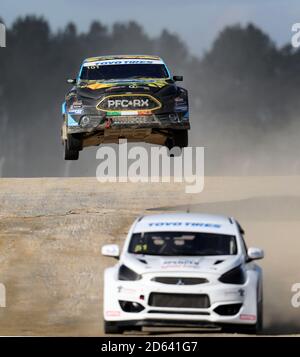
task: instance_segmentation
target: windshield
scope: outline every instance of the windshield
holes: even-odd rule
[[[235,236],[211,233],[191,232],[148,232],[146,233],[137,233],[132,235],[129,247],[129,253],[149,255],[170,256],[201,256],[224,255],[233,255],[237,254],[237,245]]]
[[[155,78],[162,79],[170,77],[164,64],[127,64],[125,65],[107,65],[83,66],[80,76],[80,79],[85,80],[102,80],[119,79],[142,78]]]

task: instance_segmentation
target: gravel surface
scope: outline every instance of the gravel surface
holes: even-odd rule
[[[104,268],[115,262],[111,259],[102,257],[99,252],[103,244],[115,242],[122,244],[130,225],[138,215],[169,210],[185,210],[225,214],[236,216],[245,229],[248,246],[258,246],[265,249],[266,257],[261,263],[264,269],[265,325],[265,334],[300,334],[300,310],[291,306],[291,285],[300,281],[299,273],[300,269],[300,192],[299,177],[206,177],[204,192],[197,194],[185,194],[183,184],[163,184],[99,183],[93,178],[48,178],[26,179],[0,179],[0,282],[6,285],[7,308],[0,308],[0,335],[25,335],[98,336],[103,335],[102,322],[102,280]],[[181,328],[169,329],[148,329],[136,335],[184,335],[188,336],[219,335],[219,331],[207,331]]]

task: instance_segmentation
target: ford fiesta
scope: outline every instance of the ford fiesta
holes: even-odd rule
[[[184,213],[171,214],[153,215],[138,218],[131,227],[124,245],[123,251],[119,258],[119,247],[113,244],[102,246],[102,254],[119,259],[116,265],[105,270],[104,277],[104,328],[106,333],[120,333],[127,329],[131,330],[140,329],[144,326],[195,326],[211,328],[222,328],[227,331],[249,333],[258,333],[262,327],[263,302],[262,287],[262,270],[254,261],[263,258],[263,251],[257,248],[247,248],[243,238],[243,229],[234,218],[212,215]]]
[[[154,56],[103,56],[90,58],[84,60],[77,78],[67,80],[73,86],[66,96],[62,108],[63,120],[61,137],[64,148],[64,156],[66,160],[77,160],[79,156],[79,151],[88,146],[95,146],[105,143],[118,143],[120,139],[127,139],[130,143],[139,141],[167,146],[170,150],[175,146],[182,148],[188,146],[188,131],[190,127],[187,90],[178,86],[175,82],[182,81],[182,76],[171,76],[170,72],[166,65],[161,58]]]

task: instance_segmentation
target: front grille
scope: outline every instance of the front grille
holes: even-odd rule
[[[164,284],[175,285],[196,285],[201,284],[208,283],[208,280],[205,278],[184,277],[183,277],[154,277],[154,278],[150,280]]]
[[[169,311],[171,310],[149,310],[148,313],[151,314],[159,314],[163,313],[164,314],[175,314],[192,315],[200,315],[209,316],[210,314],[209,312],[203,311],[189,311],[175,310]]]
[[[151,306],[158,307],[191,308],[206,308],[210,307],[210,303],[208,295],[204,294],[182,294],[160,293],[151,293],[150,295],[148,304]]]
[[[157,109],[161,107],[160,103],[157,99],[150,95],[144,94],[123,94],[121,95],[109,95],[101,99],[97,106],[97,109],[105,111],[144,111]]]

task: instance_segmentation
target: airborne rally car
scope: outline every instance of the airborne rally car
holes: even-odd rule
[[[106,333],[120,333],[127,329],[139,329],[143,326],[169,326],[190,325],[208,327],[221,327],[225,330],[234,332],[257,333],[262,327],[262,269],[253,262],[263,257],[263,251],[257,248],[247,249],[243,237],[243,230],[234,218],[212,215],[184,213],[153,215],[138,218],[131,227],[120,258],[118,246],[113,244],[102,246],[102,255],[118,258],[118,263],[114,266],[106,269],[104,275],[104,328]]]
[[[182,81],[182,76],[172,76],[163,60],[156,56],[105,56],[89,58],[84,60],[77,79],[69,79],[68,83],[73,84],[73,88],[67,93],[62,108],[63,119],[62,132],[62,139],[65,149],[65,160],[77,160],[79,156],[79,151],[85,147],[98,145],[104,143],[118,143],[119,139],[124,138],[132,142],[141,141],[156,144],[164,145],[170,148],[177,146],[182,148],[188,145],[189,114],[188,107],[188,94],[186,89],[177,86],[176,81]]]

